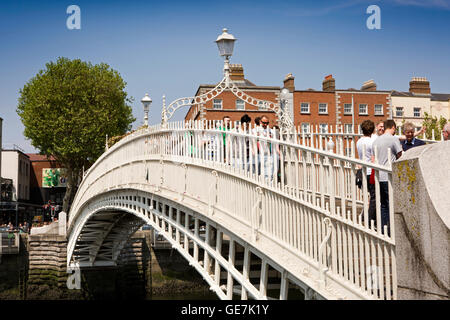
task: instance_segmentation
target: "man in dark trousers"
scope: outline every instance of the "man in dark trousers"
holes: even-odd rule
[[[415,129],[415,125],[410,122],[408,122],[403,125],[403,132],[406,138],[406,139],[401,141],[401,143],[403,151],[406,151],[414,147],[425,145],[425,142],[419,139],[414,137]]]

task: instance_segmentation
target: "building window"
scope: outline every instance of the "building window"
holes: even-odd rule
[[[222,99],[214,99],[213,102],[213,109],[222,109]]]
[[[325,103],[319,103],[319,114],[326,114],[328,113],[327,108],[327,104]]]
[[[374,114],[377,115],[383,115],[383,105],[381,104],[375,104],[374,107]]]
[[[353,125],[351,124],[344,124],[344,133],[353,133]]]
[[[236,110],[245,110],[245,102],[243,100],[239,99],[237,99],[236,102]]]
[[[414,117],[420,117],[421,115],[421,108],[414,108],[413,113],[414,111]]]
[[[301,126],[302,133],[309,133],[310,125],[309,123],[302,123]]]
[[[352,114],[353,112],[352,113],[353,107],[352,109],[352,104],[347,103],[345,104],[344,105],[344,114]]]
[[[320,133],[328,133],[328,124],[324,123],[321,123],[319,126]]]
[[[301,103],[301,107],[300,112],[303,113],[310,113],[309,103]]]
[[[367,104],[359,104],[359,114],[362,115],[366,115],[368,114],[367,109]]]
[[[396,117],[403,117],[403,107],[396,107]]]
[[[261,110],[265,110],[267,109],[264,103],[262,102],[264,101],[259,101],[258,104],[258,109]]]

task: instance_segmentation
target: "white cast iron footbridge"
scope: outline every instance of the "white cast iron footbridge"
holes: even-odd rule
[[[262,136],[257,130],[239,128],[223,129],[210,122],[191,122],[187,123],[170,123],[142,129],[126,137],[107,150],[86,173],[73,202],[69,216],[67,260],[68,269],[115,265],[120,252],[129,237],[144,224],[149,224],[167,239],[171,244],[202,276],[221,299],[231,299],[234,292],[240,292],[242,299],[268,299],[268,291],[273,285],[268,279],[278,278],[279,299],[287,299],[289,286],[296,285],[303,290],[307,299],[397,299],[397,288],[393,214],[390,215],[390,235],[381,224],[380,201],[376,206],[377,221],[369,224],[367,180],[363,179],[362,189],[358,189],[354,181],[358,167],[376,169],[375,181],[378,182],[380,172],[386,172],[389,180],[389,212],[393,213],[392,176],[390,167],[364,162],[352,156],[344,156],[343,150],[324,150],[327,139],[320,134],[307,137],[297,134],[285,135],[279,138]],[[237,253],[244,254],[238,263]],[[376,195],[381,195],[376,182]],[[350,151],[354,155],[354,143]],[[251,267],[257,264],[258,271]]]

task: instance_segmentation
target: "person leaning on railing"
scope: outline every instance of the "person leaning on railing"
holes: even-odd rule
[[[386,120],[384,123],[384,134],[376,139],[373,144],[373,154],[372,159],[375,160],[375,153],[379,164],[385,166],[401,157],[402,153],[402,149],[399,138],[395,136],[396,128],[396,123],[392,120]],[[381,212],[381,226],[388,225],[388,234],[390,234],[389,211],[389,201],[388,178],[388,173],[380,170],[379,175],[380,196]],[[389,155],[389,148],[391,153]]]
[[[368,162],[372,162],[372,155],[373,151],[372,149],[373,143],[377,136],[372,135],[375,129],[375,125],[373,121],[369,120],[365,120],[361,125],[361,129],[363,134],[362,138],[358,139],[357,146],[358,155],[361,160]],[[372,170],[369,166],[366,171],[367,187],[369,192],[370,198],[368,214],[369,221],[376,220],[376,214],[375,207],[376,203],[375,194],[375,185],[370,182],[370,178]],[[357,183],[359,188],[362,188],[362,174],[362,169],[359,169],[360,173],[358,171],[357,175],[361,174],[361,179],[359,183]],[[383,126],[384,129],[384,123]]]

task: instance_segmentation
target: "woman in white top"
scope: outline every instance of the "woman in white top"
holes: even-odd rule
[[[375,129],[375,124],[370,120],[366,120],[362,122],[361,127],[363,134],[362,138],[358,139],[357,146],[358,154],[360,159],[366,162],[372,162],[372,146],[377,136],[373,137],[372,134]],[[370,196],[369,208],[368,212],[369,220],[369,226],[371,221],[376,219],[375,202],[375,185],[370,183],[371,168],[367,168],[366,174],[367,180],[367,185]]]

